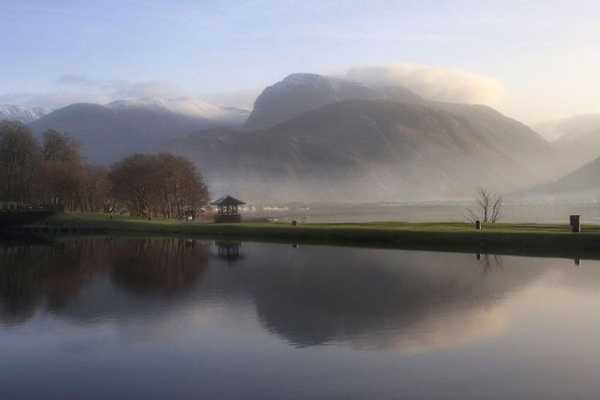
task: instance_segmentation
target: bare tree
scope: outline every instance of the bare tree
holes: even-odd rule
[[[118,162],[113,165],[109,174],[109,179],[111,183],[111,194],[114,199],[125,207],[132,216],[144,216],[149,212],[152,190],[156,185],[157,181],[152,163],[153,157],[149,155],[139,154],[135,154]]]
[[[146,216],[183,217],[207,204],[209,195],[201,174],[192,162],[184,158],[164,153],[158,154],[135,154],[113,165],[110,171],[105,168],[90,166],[81,156],[79,143],[68,136],[58,131],[50,130],[44,133],[41,144],[28,127],[20,123],[0,121],[0,200],[15,201],[22,205],[40,204],[51,205],[69,211],[93,212],[113,208],[113,204],[119,204],[135,216]]]
[[[43,142],[42,147],[42,152],[44,160],[49,161],[72,162],[77,163],[81,162],[82,158],[80,152],[81,147],[78,141],[63,133],[51,129],[44,132],[42,139]]]
[[[0,124],[0,197],[5,200],[14,201],[24,204],[32,201],[34,194],[33,182],[39,167],[40,155],[40,147],[38,142],[30,129],[21,123],[8,121],[2,121]]]
[[[79,200],[87,176],[84,171],[88,168],[84,163],[80,154],[80,146],[76,141],[65,134],[54,130],[48,130],[42,136],[42,163],[39,177],[40,183],[40,191],[39,196],[45,203],[63,207],[69,210],[75,210],[80,208],[81,204]]]
[[[69,210],[90,211],[97,211],[102,208],[101,203],[105,202],[108,194],[107,170],[87,165],[81,156],[79,144],[67,135],[51,129],[44,134],[41,143],[33,134],[30,128],[18,122],[0,121],[0,200],[16,201],[22,205],[51,205]]]
[[[502,215],[503,203],[503,199],[502,195],[498,194],[495,194],[493,199],[490,220],[491,223],[496,223],[498,220]]]
[[[108,172],[107,168],[96,166],[85,165],[79,176],[80,183],[77,195],[77,208],[83,212],[94,212],[103,210],[106,205],[110,203],[109,194],[110,196],[110,183],[108,179]]]
[[[182,217],[185,211],[198,209],[206,204],[208,200],[208,192],[202,176],[193,163],[182,157],[162,153],[160,154],[135,154],[113,165],[109,174],[112,197],[123,206],[134,216],[145,216]]]
[[[475,221],[479,220],[483,223],[496,223],[502,214],[503,202],[503,198],[500,194],[492,192],[486,188],[482,187],[478,189],[475,201],[475,210],[468,208],[467,211],[468,216],[471,221]]]

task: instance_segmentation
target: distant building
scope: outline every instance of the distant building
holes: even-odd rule
[[[237,223],[241,222],[241,216],[239,212],[239,206],[247,204],[231,196],[227,195],[211,203],[212,205],[217,207],[217,214],[215,217],[215,223]]]

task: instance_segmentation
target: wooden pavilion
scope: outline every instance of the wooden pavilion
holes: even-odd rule
[[[247,204],[231,196],[227,195],[211,203],[212,205],[217,207],[217,214],[215,217],[215,223],[232,223],[241,222],[241,216],[239,212],[239,206]]]

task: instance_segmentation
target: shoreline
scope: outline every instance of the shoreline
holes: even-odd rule
[[[98,214],[63,214],[50,218],[39,226],[54,230],[60,234],[61,230],[73,233],[79,232],[124,235],[172,235],[204,238],[299,244],[334,245],[358,247],[368,247],[477,253],[482,254],[488,253],[531,256],[570,258],[591,258],[600,259],[600,225],[584,225],[582,233],[570,233],[567,225],[537,224],[506,224],[500,223],[486,226],[478,232],[471,223],[414,223],[392,222],[310,224],[259,223],[221,224],[155,219],[151,221],[120,216],[112,218]]]

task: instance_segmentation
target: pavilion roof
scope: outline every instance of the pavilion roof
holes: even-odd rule
[[[220,206],[228,206],[245,205],[246,203],[233,197],[229,195],[220,198],[211,203],[211,205]]]

